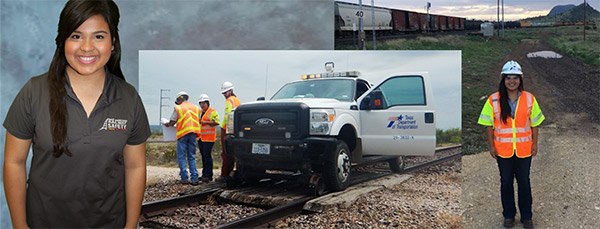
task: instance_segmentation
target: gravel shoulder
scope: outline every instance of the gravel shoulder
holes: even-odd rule
[[[341,208],[324,212],[320,214],[311,214],[291,216],[271,226],[279,228],[372,228],[388,227],[411,228],[462,228],[461,217],[461,164],[460,160],[454,160],[413,173],[413,177],[402,183],[386,189],[378,190],[360,197],[349,208]]]
[[[600,228],[600,197],[600,171],[597,166],[600,161],[600,122],[598,117],[600,110],[599,72],[596,68],[564,55],[562,59],[525,58],[528,52],[548,50],[556,51],[541,40],[524,40],[505,60],[517,60],[523,66],[525,90],[532,92],[536,97],[546,117],[545,121],[540,127],[538,146],[540,152],[532,161],[530,177],[533,197],[533,220],[536,227],[541,228]],[[464,214],[462,215],[464,228],[502,228],[502,209],[500,199],[500,177],[496,162],[490,157],[488,151],[479,154],[463,156],[463,181],[462,185]],[[489,82],[499,83],[497,71],[502,65],[498,65],[490,75]]]

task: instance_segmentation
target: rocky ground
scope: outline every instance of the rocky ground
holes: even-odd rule
[[[388,189],[379,190],[358,198],[356,202],[346,209],[339,209],[318,214],[297,215],[283,220],[274,224],[273,227],[284,228],[372,228],[387,227],[414,228],[461,228],[461,191],[460,187],[461,181],[461,160],[454,160],[413,173],[414,177],[400,184]]]
[[[536,97],[542,109],[546,119],[539,129],[538,154],[532,161],[530,178],[532,186],[533,202],[533,220],[536,227],[541,228],[600,228],[600,172],[598,165],[600,161],[600,119],[600,73],[596,67],[591,66],[565,55],[560,59],[526,58],[527,53],[548,50],[557,52],[541,40],[523,40],[505,60],[517,60],[522,65],[524,73],[523,81],[526,90],[532,92]],[[502,209],[500,199],[500,179],[497,165],[487,151],[479,154],[463,156],[463,181],[462,186],[463,224],[464,228],[502,228]],[[499,70],[504,63],[499,63],[489,74],[489,81],[495,85],[499,82]]]
[[[373,192],[359,198],[356,203],[345,209],[337,209],[318,214],[309,214],[293,216],[276,223],[271,227],[316,228],[327,228],[338,227],[351,228],[376,227],[429,228],[461,228],[461,189],[461,163],[459,159],[412,173],[414,177],[403,183],[388,189]],[[151,222],[143,222],[141,228],[171,227],[192,228],[209,228],[235,219],[262,211],[263,209],[233,204],[223,204],[213,202],[209,204],[186,208],[177,210],[173,216],[164,216],[153,218]],[[144,202],[177,196],[179,192],[188,189],[189,185],[176,184],[178,169],[148,166],[148,180],[156,181],[148,185]]]

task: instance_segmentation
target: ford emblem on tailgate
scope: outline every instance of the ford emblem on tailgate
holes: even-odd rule
[[[269,118],[260,118],[255,121],[255,124],[259,127],[269,127],[273,125],[275,121]]]

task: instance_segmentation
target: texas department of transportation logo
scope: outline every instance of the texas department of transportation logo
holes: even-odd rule
[[[418,126],[415,119],[414,120],[414,116],[404,115],[398,115],[400,116],[396,116],[388,118],[389,124],[388,122],[387,128],[390,129],[418,129]]]
[[[102,126],[99,130],[113,130],[126,131],[127,127],[127,122],[128,120],[123,119],[107,118],[104,122]]]
[[[255,121],[255,124],[259,127],[269,127],[274,125],[274,120],[273,120],[269,118],[260,118]]]

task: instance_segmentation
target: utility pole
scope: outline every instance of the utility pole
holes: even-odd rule
[[[497,22],[496,20],[497,24],[500,20],[500,15],[499,17],[500,11],[500,0],[497,0]],[[501,28],[498,28],[497,32],[498,36],[500,35],[500,31],[498,30]]]
[[[584,11],[583,24],[583,39],[585,42],[586,38],[586,9],[587,3],[586,5],[586,0],[584,0],[584,9],[583,7]]]
[[[171,90],[169,89],[160,89],[159,111],[159,125],[161,124],[162,112],[162,108],[164,107],[168,107],[168,105],[162,105],[163,99],[170,99],[170,97],[167,97],[163,96],[163,92],[167,92]]]
[[[503,40],[504,38],[504,0],[502,0],[502,29],[501,36]]]
[[[363,18],[364,14],[362,4],[362,0],[359,0],[359,10],[356,14],[359,18],[359,49],[366,50],[365,43],[365,34],[363,24]]]
[[[373,46],[373,50],[377,50],[376,42],[375,25],[375,19],[374,4],[374,0],[371,0],[372,16],[372,28]]]

